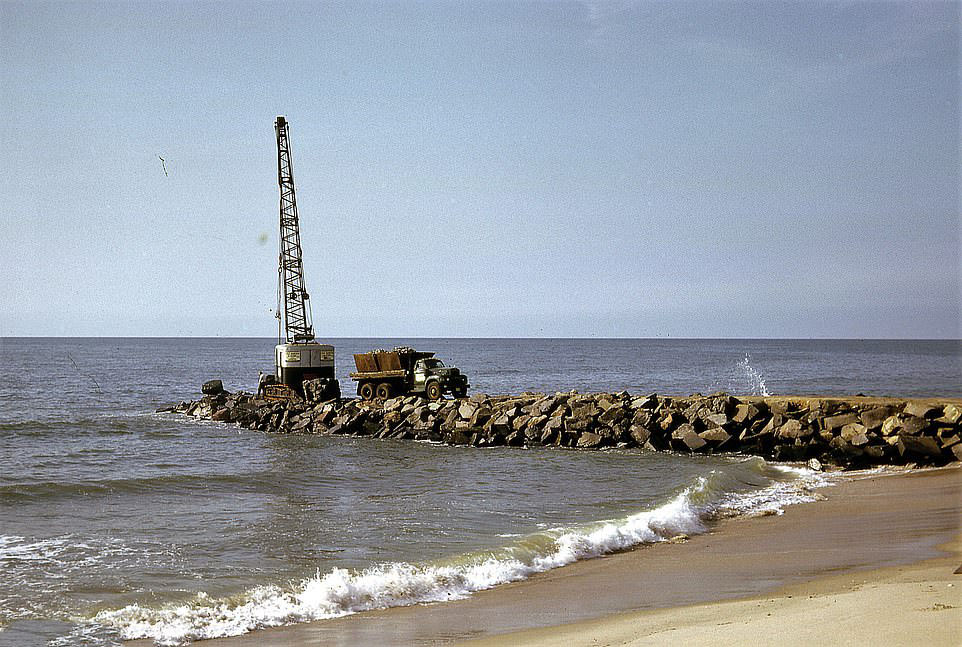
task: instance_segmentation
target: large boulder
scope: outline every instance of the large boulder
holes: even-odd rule
[[[955,460],[958,461],[962,461],[962,443],[954,445],[950,448]]]
[[[962,407],[951,404],[946,406],[945,406],[942,417],[937,420],[945,424],[954,425],[958,423],[962,418]]]
[[[905,433],[912,435],[921,435],[929,425],[929,421],[924,417],[910,416],[905,417],[901,424],[901,430]]]
[[[630,437],[640,446],[644,446],[648,441],[651,435],[647,428],[641,425],[633,424],[630,428]]]
[[[795,439],[810,436],[814,431],[811,427],[804,425],[799,421],[794,419],[788,419],[778,430],[776,434],[779,438],[788,439]]]
[[[860,422],[870,431],[878,430],[889,416],[893,413],[892,407],[882,407],[877,407],[863,411],[860,416]]]
[[[937,442],[934,438],[923,436],[915,436],[908,434],[900,433],[897,438],[896,446],[900,455],[904,457],[939,457],[941,454],[940,448]]]
[[[915,402],[909,402],[905,407],[904,412],[906,415],[921,418],[934,418],[942,414],[942,410],[941,407],[927,403],[913,401]]]
[[[733,415],[732,420],[738,424],[741,425],[751,421],[759,417],[760,413],[759,409],[754,404],[737,404]]]
[[[730,423],[728,416],[724,413],[715,413],[704,416],[703,419],[708,427],[709,428],[726,428]]]
[[[468,400],[462,400],[458,409],[458,413],[460,417],[466,420],[470,420],[475,412],[478,408],[477,404]],[[460,445],[465,443],[456,443]]]
[[[867,432],[867,428],[863,425],[858,423],[850,423],[843,426],[839,434],[845,441],[851,442],[854,437],[860,434],[864,434]]]
[[[341,395],[336,381],[326,378],[315,378],[303,381],[302,385],[305,398],[307,402],[312,404],[336,399]]]
[[[708,443],[696,433],[695,428],[689,423],[682,423],[671,435],[673,447],[680,450],[697,451],[705,447]]]
[[[822,420],[823,428],[830,431],[843,428],[847,425],[858,423],[860,419],[858,414],[853,413],[848,413],[827,417]]]
[[[720,427],[715,427],[699,433],[698,436],[704,440],[708,441],[716,447],[723,445],[730,440],[731,436],[726,431]]]
[[[601,446],[605,440],[604,436],[591,432],[586,431],[581,433],[577,441],[577,447],[582,448],[593,448]]]

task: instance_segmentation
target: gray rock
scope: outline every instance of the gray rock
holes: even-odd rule
[[[489,407],[482,405],[477,408],[470,418],[470,423],[472,427],[482,427],[492,418],[492,411]]]
[[[564,430],[572,432],[582,432],[592,427],[594,423],[591,418],[570,417],[564,419]]]
[[[515,447],[519,447],[525,445],[525,436],[523,432],[519,431],[516,431],[506,436],[505,440],[505,444],[509,446]]]
[[[325,378],[316,378],[305,380],[302,385],[306,402],[313,404],[332,400],[340,396],[340,392],[337,383]]]
[[[595,433],[585,431],[581,433],[577,441],[577,447],[584,448],[593,448],[601,446],[605,440],[603,436]]]
[[[831,430],[840,429],[847,425],[859,422],[860,418],[856,413],[847,413],[845,414],[837,415],[824,418],[822,422],[822,427],[827,430]]]
[[[877,407],[875,408],[866,410],[861,413],[860,418],[860,422],[870,431],[874,431],[880,428],[886,419],[893,414],[891,407]]]
[[[916,401],[910,401],[905,407],[903,411],[904,414],[920,418],[933,418],[942,415],[941,407]]]
[[[593,401],[589,401],[576,406],[572,406],[571,415],[573,418],[585,420],[597,417],[602,411]]]
[[[442,426],[447,429],[452,429],[455,427],[456,423],[460,421],[461,417],[457,408],[452,408],[446,415],[443,422],[442,421]]]
[[[856,447],[862,447],[866,445],[870,442],[870,439],[866,432],[861,432],[848,439],[851,444]]]
[[[940,436],[940,444],[943,449],[949,448],[961,442],[959,434],[947,434],[943,436]]]
[[[653,414],[650,410],[644,409],[638,409],[634,414],[631,421],[633,425],[649,426],[653,419]]]
[[[898,432],[901,427],[901,418],[896,415],[892,415],[884,420],[881,426],[881,434],[886,437],[893,436],[898,433]]]
[[[739,424],[743,424],[759,417],[760,413],[759,409],[755,406],[751,404],[740,404],[736,406],[735,411],[732,417],[733,421]]]
[[[446,437],[446,443],[454,445],[466,445],[471,443],[471,434],[465,429],[454,429]]]
[[[953,404],[949,404],[944,407],[942,418],[937,419],[941,422],[951,425],[957,425],[962,419],[962,407]]]
[[[859,423],[850,423],[842,427],[839,434],[842,438],[849,442],[851,442],[854,437],[860,434],[864,434],[867,430],[866,426]]]
[[[831,448],[835,450],[839,454],[843,455],[849,458],[857,458],[862,456],[863,452],[861,448],[856,447],[844,439],[840,436],[834,436],[829,444]]]
[[[810,436],[814,430],[810,427],[804,426],[799,420],[789,419],[780,427],[776,433],[777,437],[785,439],[795,439]]]
[[[696,433],[692,432],[686,432],[680,439],[683,444],[691,451],[697,451],[705,447],[708,443]]]
[[[708,441],[717,447],[722,445],[729,441],[731,437],[725,430],[720,427],[717,427],[698,433],[698,436],[704,440]]]
[[[921,435],[929,425],[929,421],[924,418],[909,415],[901,421],[901,428],[902,432],[912,435]]]
[[[644,446],[649,440],[651,435],[647,428],[636,424],[630,427],[629,433],[632,439],[640,446]]]
[[[680,415],[670,412],[670,411],[661,416],[658,423],[662,430],[668,431],[677,426],[680,421]]]
[[[704,418],[709,427],[724,428],[730,423],[729,419],[727,415],[723,413],[717,413],[708,415]]]
[[[627,413],[625,409],[619,406],[611,405],[599,418],[599,422],[611,426],[617,425],[623,421],[627,417]]]
[[[923,436],[915,436],[908,434],[900,433],[896,444],[899,454],[904,457],[939,457],[941,453],[939,446],[936,440],[932,438]]]

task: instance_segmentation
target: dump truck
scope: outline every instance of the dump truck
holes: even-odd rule
[[[379,350],[354,355],[357,371],[350,374],[351,379],[358,383],[357,392],[363,400],[383,399],[406,394],[422,394],[430,400],[440,400],[446,393],[458,398],[465,397],[469,386],[467,377],[455,366],[447,366],[431,352],[418,351],[408,347],[397,347],[391,351]]]

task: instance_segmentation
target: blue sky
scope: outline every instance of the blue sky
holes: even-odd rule
[[[273,117],[286,114],[290,125],[308,287],[318,336],[961,337],[960,325],[959,3],[661,3],[41,3],[1,2],[0,7],[0,260],[0,335],[274,335],[278,203]]]

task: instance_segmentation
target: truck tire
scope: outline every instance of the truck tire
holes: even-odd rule
[[[374,392],[375,390],[373,384],[370,382],[365,382],[360,385],[358,393],[363,400],[372,400],[374,397]]]
[[[390,398],[392,394],[392,389],[390,383],[383,382],[377,385],[376,392],[376,396],[378,399],[385,400]]]
[[[428,400],[436,401],[442,398],[442,392],[440,384],[435,381],[429,383],[426,387],[425,393]]]

